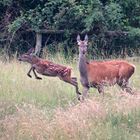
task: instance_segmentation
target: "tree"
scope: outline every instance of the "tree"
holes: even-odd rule
[[[88,34],[90,38],[90,50],[91,54],[95,54],[95,57],[100,56],[104,57],[108,57],[111,55],[116,54],[117,57],[122,51],[127,50],[128,55],[132,56],[132,52],[138,53],[138,49],[140,48],[140,10],[140,4],[139,0],[127,0],[123,1],[117,0],[80,0],[59,0],[55,1],[49,0],[33,0],[35,1],[25,0],[14,1],[12,0],[1,0],[0,3],[1,6],[0,11],[0,20],[1,42],[1,46],[5,46],[6,50],[15,52],[17,49],[21,51],[34,45],[33,33],[27,33],[28,29],[29,30],[39,31],[41,29],[54,30],[64,30],[63,36],[55,35],[55,42],[54,37],[50,37],[50,41],[48,41],[48,47],[52,46],[57,49],[56,45],[60,42],[64,52],[66,54],[71,51],[75,53],[75,49],[74,45],[76,36],[78,33],[83,34]]]

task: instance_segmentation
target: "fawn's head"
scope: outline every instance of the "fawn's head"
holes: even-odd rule
[[[88,40],[88,36],[86,34],[84,40],[82,41],[81,42],[80,35],[77,36],[77,41],[79,48],[79,53],[81,54],[85,54],[87,51]]]
[[[33,63],[37,57],[34,53],[36,51],[34,50],[36,49],[32,48],[30,49],[29,49],[27,53],[23,54],[17,58],[19,59],[17,60],[30,63]]]

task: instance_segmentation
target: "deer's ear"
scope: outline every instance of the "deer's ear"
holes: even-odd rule
[[[86,33],[84,41],[87,42],[88,42],[88,35]]]
[[[34,53],[35,49],[34,48],[30,48],[26,54],[30,55],[30,54]]]
[[[80,45],[81,40],[80,39],[80,35],[78,33],[77,40],[78,45]]]

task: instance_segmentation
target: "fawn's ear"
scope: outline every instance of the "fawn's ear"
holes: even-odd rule
[[[26,54],[30,55],[30,54],[34,53],[35,49],[34,48],[30,48],[27,52]]]
[[[80,35],[78,33],[77,40],[78,45],[80,45],[81,40],[80,39]]]

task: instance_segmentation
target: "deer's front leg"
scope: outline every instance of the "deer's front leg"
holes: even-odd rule
[[[32,77],[30,74],[33,69],[33,67],[31,67],[27,74],[27,77],[28,75],[31,79]]]
[[[90,87],[89,88],[89,83],[87,78],[83,77],[82,76],[80,80],[83,87],[83,93],[82,91],[83,96],[83,100],[85,97],[86,99],[88,95],[88,91]]]
[[[41,80],[42,80],[42,78],[38,76],[37,75],[35,71],[35,70],[34,66],[32,69],[36,79]]]

